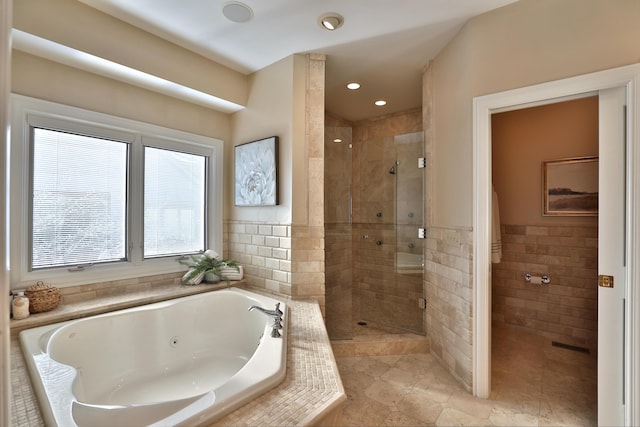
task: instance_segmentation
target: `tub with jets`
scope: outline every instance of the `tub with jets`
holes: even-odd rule
[[[269,297],[239,289],[232,288],[195,295],[76,320],[29,329],[20,333],[20,341],[47,426],[110,427],[115,425],[138,426],[186,426],[212,422],[279,384],[284,379],[286,367],[286,305],[280,304],[282,328],[274,327],[274,316],[248,309],[254,305],[274,312],[278,301]]]

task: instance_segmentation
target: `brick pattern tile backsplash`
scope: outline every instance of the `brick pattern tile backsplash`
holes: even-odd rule
[[[526,225],[506,225],[502,224],[503,257],[501,263],[493,264],[492,287],[492,300],[493,322],[523,327],[556,341],[588,348],[592,351],[597,350],[597,236],[598,232],[597,225],[532,226]],[[549,275],[551,279],[550,283],[538,285],[526,282],[524,276],[527,272],[535,276]]]

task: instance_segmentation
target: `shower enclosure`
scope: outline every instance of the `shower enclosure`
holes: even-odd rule
[[[367,138],[352,138],[353,128],[344,126],[325,128],[325,256],[327,327],[331,339],[349,339],[358,333],[358,325],[366,324],[369,334],[373,330],[383,333],[398,333],[411,332],[424,334],[424,309],[420,306],[423,296],[424,240],[418,237],[419,229],[424,226],[424,213],[423,196],[424,170],[419,161],[424,154],[423,132],[418,132],[389,136],[376,136],[374,132],[365,132]]]

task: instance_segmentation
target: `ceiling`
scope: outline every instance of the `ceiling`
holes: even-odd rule
[[[424,68],[471,17],[508,4],[517,0],[242,0],[253,12],[252,20],[242,23],[232,22],[221,13],[227,0],[79,0],[84,3],[245,74],[252,73],[295,53],[322,53],[327,55],[325,107],[332,115],[355,121],[420,107],[422,103],[421,78]],[[319,16],[333,11],[344,17],[344,25],[333,32],[325,30],[318,23]],[[344,86],[351,81],[358,81],[362,87],[354,92]],[[378,107],[372,103],[379,99],[387,100],[386,106]]]

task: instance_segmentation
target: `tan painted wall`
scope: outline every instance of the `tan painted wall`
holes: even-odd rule
[[[12,92],[23,95],[99,112],[152,124],[229,141],[231,132],[229,115],[203,107],[103,77],[14,50],[12,56]]]
[[[21,0],[14,3],[14,28],[103,57],[127,66],[172,80],[217,96],[244,103],[248,89],[246,76],[108,16],[77,1],[67,0]],[[229,115],[47,60],[13,49],[12,56],[12,92],[82,108],[229,141],[231,134]]]
[[[434,171],[433,217],[435,225],[470,226],[472,222],[472,104],[473,97],[640,62],[640,24],[640,2],[636,0],[522,0],[470,20],[456,37],[433,61],[433,129],[435,162]]]
[[[596,223],[596,217],[543,216],[542,165],[543,161],[579,157],[598,156],[598,97],[590,97],[571,101],[494,114],[492,118],[492,161],[493,183],[499,199],[501,224],[522,224],[531,225],[568,223],[575,224]]]
[[[291,56],[250,75],[249,79],[250,95],[245,109],[232,115],[233,144],[226,147],[227,152],[225,156],[228,160],[226,171],[227,179],[225,206],[229,209],[225,217],[234,220],[289,224],[291,220],[292,204],[292,176],[293,140],[292,131],[294,90],[293,86],[296,57]],[[270,136],[279,136],[278,182],[279,202],[278,206],[258,207],[236,207],[234,203],[235,192],[234,185],[233,146],[264,138]]]
[[[109,60],[155,75],[239,104],[243,106],[248,96],[247,77],[242,74],[114,18],[75,0],[14,0],[14,19],[13,26],[18,29]]]

